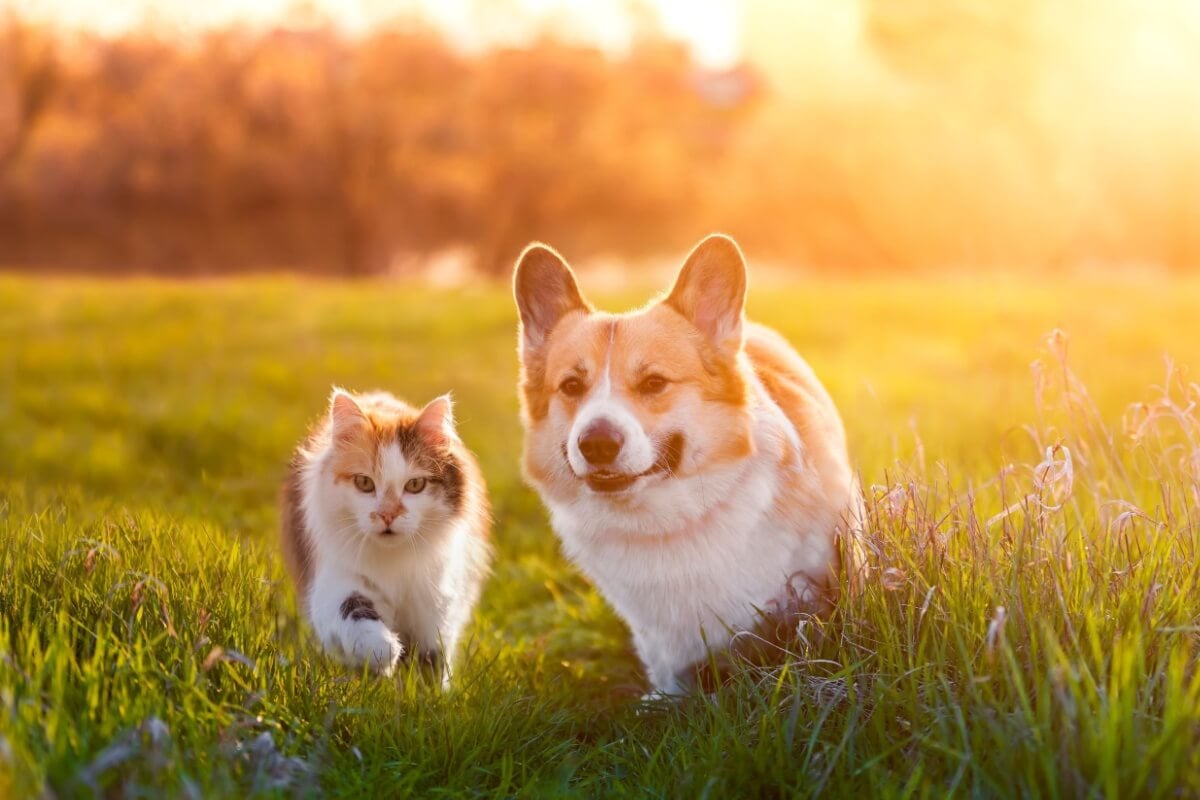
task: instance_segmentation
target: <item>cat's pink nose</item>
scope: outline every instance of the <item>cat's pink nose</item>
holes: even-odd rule
[[[378,515],[383,523],[388,526],[398,517],[403,509],[399,509],[379,510]]]

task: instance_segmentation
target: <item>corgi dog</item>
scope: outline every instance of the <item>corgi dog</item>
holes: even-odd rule
[[[565,554],[589,577],[629,626],[633,641],[656,695],[676,695],[688,691],[709,653],[728,648],[738,633],[756,631],[767,616],[827,612],[836,597],[840,537],[852,537],[862,523],[862,498],[849,460],[842,421],[829,395],[812,370],[779,333],[743,319],[748,272],[741,250],[731,238],[713,234],[695,246],[666,297],[626,315],[597,312],[581,294],[572,270],[554,250],[540,243],[528,246],[515,265],[514,292],[520,316],[519,342],[525,476],[541,495]]]

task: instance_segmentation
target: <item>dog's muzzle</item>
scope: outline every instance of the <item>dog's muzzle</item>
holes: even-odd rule
[[[681,462],[686,442],[683,433],[673,432],[659,445],[657,457],[649,469],[639,473],[624,473],[602,468],[591,470],[583,479],[593,491],[605,493],[614,493],[622,491],[630,487],[640,478],[652,474],[661,473],[669,477],[673,477]],[[580,439],[580,447],[590,464],[610,464],[616,458],[616,452],[606,461],[594,461],[583,448],[585,440],[591,429]],[[562,450],[565,458],[567,453],[565,444]],[[616,450],[619,454],[619,444]]]

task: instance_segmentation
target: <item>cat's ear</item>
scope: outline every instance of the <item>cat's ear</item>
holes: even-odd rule
[[[571,269],[557,252],[543,244],[535,243],[528,246],[519,257],[514,274],[514,294],[520,315],[521,347],[523,353],[540,349],[552,329],[567,314],[576,310],[590,312],[592,308],[582,295]]]
[[[335,387],[330,397],[330,414],[331,428],[334,439],[343,442],[353,440],[361,433],[367,422],[367,418],[356,400],[351,394],[340,388]]]
[[[717,347],[736,349],[741,346],[745,296],[747,287],[747,269],[741,250],[731,237],[714,233],[701,241],[693,250],[682,268],[670,293],[664,302],[687,319]]]
[[[420,413],[416,422],[416,428],[427,440],[436,443],[445,443],[449,441],[457,440],[452,400],[449,393],[436,398],[426,405]]]

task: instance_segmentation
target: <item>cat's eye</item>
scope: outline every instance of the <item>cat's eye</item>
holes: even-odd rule
[[[565,395],[569,397],[578,397],[582,395],[586,388],[582,380],[573,376],[565,379],[559,384],[559,390]]]
[[[650,374],[643,378],[638,384],[637,389],[639,393],[647,395],[653,395],[658,394],[665,390],[669,382],[664,376],[656,374]]]
[[[357,489],[364,493],[372,493],[375,489],[375,485],[373,479],[367,475],[359,474],[355,474],[353,480],[354,484]]]
[[[404,488],[406,492],[414,494],[422,492],[426,486],[428,480],[424,477],[415,477],[407,481]]]

